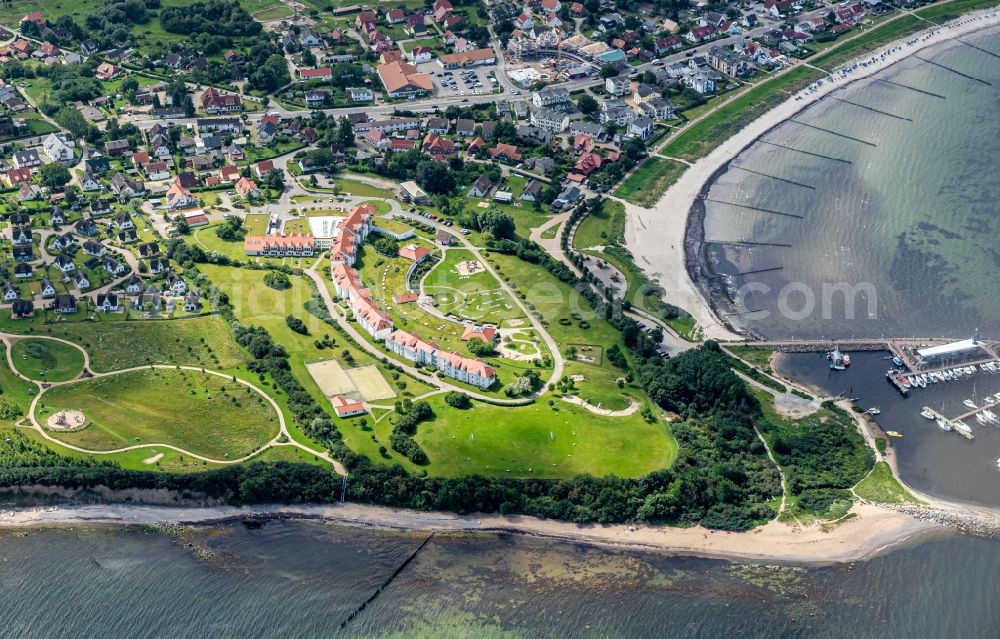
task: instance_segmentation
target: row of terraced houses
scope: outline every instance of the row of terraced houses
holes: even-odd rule
[[[496,374],[493,368],[481,360],[465,357],[458,353],[442,351],[434,343],[422,341],[417,334],[393,329],[392,319],[375,303],[371,290],[365,287],[353,266],[358,248],[372,230],[375,207],[371,205],[360,205],[353,208],[348,216],[339,223],[339,234],[331,249],[331,271],[333,284],[338,297],[347,301],[358,324],[374,339],[384,341],[386,348],[395,354],[417,364],[435,366],[444,376],[485,389],[493,385],[496,380]]]

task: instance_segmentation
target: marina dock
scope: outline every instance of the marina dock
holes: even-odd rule
[[[969,432],[967,432],[955,427],[955,422],[971,417],[988,408],[988,407],[980,407],[969,411],[952,419],[947,418],[932,408],[928,407],[923,408],[933,414],[935,419],[941,419],[953,428],[953,432],[956,432],[970,440],[974,439],[974,436]]]

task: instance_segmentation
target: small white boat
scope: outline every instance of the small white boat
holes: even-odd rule
[[[1000,423],[1000,417],[995,413],[990,410],[985,410],[981,413],[988,422],[995,424]]]
[[[877,407],[873,407],[865,411],[870,415],[879,415],[881,412],[879,408]]]
[[[921,409],[920,415],[925,418],[931,420],[935,419],[934,413],[928,407],[924,407],[922,411]]]
[[[965,422],[961,420],[954,421],[954,428],[965,433],[971,434],[971,429]]]
[[[922,388],[926,388],[927,384],[926,377],[926,375],[918,375],[917,377],[917,381],[920,387]]]
[[[886,431],[886,434],[890,437],[897,438],[901,438],[903,437],[902,433],[898,432],[899,431],[889,430],[891,431]]]
[[[965,399],[964,401],[963,399],[963,404],[968,407],[973,409],[978,408],[976,404],[971,400],[969,399]]]
[[[986,425],[988,423],[985,417],[982,413],[976,413],[975,416],[976,420],[982,425]]]
[[[975,367],[971,366],[967,366],[969,367],[966,367],[966,372],[971,375],[975,373]]]
[[[991,405],[989,406],[995,405],[996,401],[992,396],[986,395],[988,396],[984,397],[984,403],[987,405]]]
[[[953,430],[951,426],[943,419],[938,418],[936,421],[938,426],[942,431],[949,432]]]

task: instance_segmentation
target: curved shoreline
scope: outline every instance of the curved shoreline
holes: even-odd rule
[[[727,303],[731,303],[723,288],[719,290],[720,276],[714,273],[704,257],[704,198],[718,177],[725,172],[731,162],[773,130],[831,93],[885,70],[925,49],[981,30],[1000,27],[1000,10],[993,8],[962,15],[955,20],[896,40],[839,68],[821,80],[791,96],[785,101],[759,117],[689,167],[650,210],[626,203],[626,245],[636,258],[637,264],[646,263],[647,274],[665,287],[667,299],[691,313],[708,338],[738,341],[755,338],[744,327],[733,324],[719,304],[721,294]],[[845,75],[840,72],[862,62],[870,62],[867,66],[859,67]],[[879,57],[888,52],[884,60]]]
[[[91,506],[67,506],[0,512],[0,529],[50,528],[83,525],[209,526],[243,521],[314,520],[356,528],[404,532],[432,532],[446,534],[506,534],[590,546],[708,558],[812,564],[842,563],[867,559],[900,545],[931,535],[949,533],[950,527],[911,514],[864,503],[855,504],[851,517],[840,522],[796,527],[773,521],[747,532],[712,531],[699,527],[684,528],[624,525],[583,525],[531,517],[476,514],[465,516],[346,503],[326,506],[262,506],[246,508],[232,506],[184,508],[118,504]]]

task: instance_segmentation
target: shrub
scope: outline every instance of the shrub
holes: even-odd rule
[[[452,391],[445,394],[445,401],[448,405],[458,409],[467,409],[471,407],[472,403],[469,397],[461,392]]]
[[[287,275],[279,271],[269,271],[264,277],[263,281],[268,286],[276,290],[285,290],[291,287],[291,282]]]
[[[300,319],[290,314],[286,318],[286,323],[290,329],[297,333],[304,335],[309,335],[309,330],[305,323]]]

